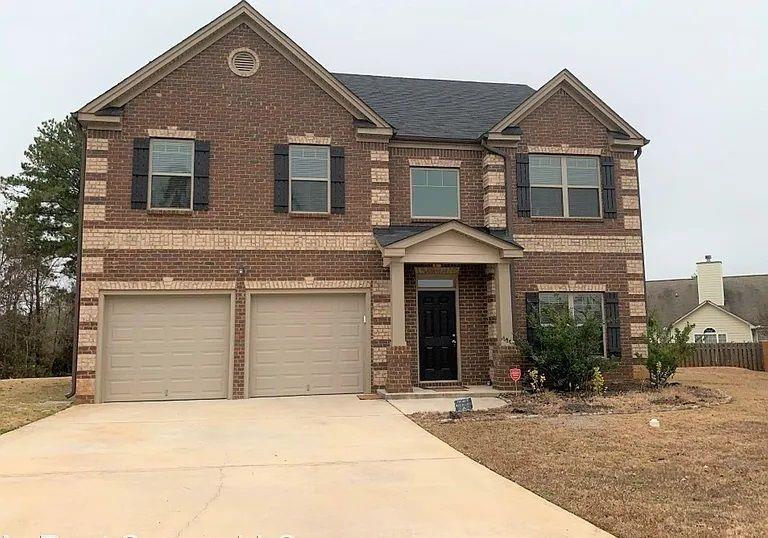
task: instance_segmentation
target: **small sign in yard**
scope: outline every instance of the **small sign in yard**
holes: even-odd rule
[[[469,398],[464,398],[456,399],[454,403],[455,403],[455,410],[457,413],[468,412],[473,410],[473,405],[471,397],[467,397]]]
[[[522,374],[521,369],[517,367],[513,368],[512,367],[509,371],[510,378],[516,383],[520,381]]]

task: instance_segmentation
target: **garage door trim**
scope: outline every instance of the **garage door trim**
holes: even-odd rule
[[[227,399],[233,399],[233,389],[235,320],[235,292],[231,290],[99,290],[99,297],[97,329],[97,346],[95,366],[95,403],[103,403],[103,384],[106,368],[102,361],[105,344],[106,303],[108,298],[116,296],[189,296],[211,295],[224,297],[228,298],[230,307],[229,328],[229,356],[227,372]]]
[[[262,295],[293,295],[344,294],[363,295],[364,299],[366,344],[364,349],[365,353],[363,373],[364,381],[364,393],[371,393],[371,333],[372,327],[371,304],[371,290],[367,288],[324,288],[322,289],[277,289],[251,290],[246,293],[245,343],[244,394],[246,398],[250,397],[250,381],[251,359],[250,341],[251,335],[251,314],[253,298]]]

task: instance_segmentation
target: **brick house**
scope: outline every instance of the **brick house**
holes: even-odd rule
[[[82,194],[82,227],[76,350],[76,395],[79,402],[213,398],[406,390],[421,384],[507,384],[506,370],[521,360],[512,340],[526,338],[526,313],[542,304],[563,303],[575,312],[593,310],[604,317],[605,351],[622,358],[616,379],[631,376],[632,356],[641,351],[645,314],[644,271],[636,157],[648,141],[565,69],[537,91],[524,85],[413,79],[330,73],[246,2],[242,2],[82,108],[77,115],[87,139]]]

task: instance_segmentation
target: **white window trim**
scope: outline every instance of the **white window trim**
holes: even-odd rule
[[[533,207],[531,207],[531,218],[538,218],[545,219],[552,218],[598,220],[603,219],[602,192],[602,182],[599,157],[584,155],[564,155],[536,153],[530,155],[537,156],[543,156],[560,158],[561,166],[561,177],[562,183],[558,186],[554,185],[534,184],[532,179],[529,181],[531,189],[536,188],[557,188],[561,189],[561,193],[563,208],[563,215],[533,215]],[[567,178],[567,157],[578,158],[590,158],[597,161],[597,187],[579,185],[569,186]],[[589,216],[577,216],[571,217],[569,208],[568,191],[570,188],[577,189],[588,189],[593,190],[596,188],[598,192],[598,215],[593,217]],[[531,205],[533,202],[533,197],[531,192]]]
[[[300,144],[289,144],[289,152],[288,156],[289,168],[289,187],[288,191],[289,203],[289,213],[298,214],[321,215],[326,215],[330,214],[331,206],[331,165],[330,146],[326,145]],[[327,178],[296,178],[296,181],[310,181],[323,182],[327,183],[327,191],[326,211],[300,211],[292,209],[292,184],[294,180],[292,173],[292,164],[291,152],[298,147],[307,147],[324,148],[328,154],[327,165]]]
[[[154,211],[192,211],[194,206],[194,182],[195,148],[195,140],[176,138],[157,137],[155,138],[150,138],[149,153],[147,195],[147,209]],[[170,140],[189,143],[192,147],[191,158],[191,169],[190,174],[176,173],[169,173],[157,174],[168,177],[190,177],[190,203],[189,207],[152,207],[152,185],[153,175],[152,164],[153,160],[152,155],[153,151],[153,147],[156,141],[167,141]]]
[[[715,328],[707,327],[702,333],[694,334],[694,343],[728,343],[728,332],[718,332]],[[714,335],[717,342],[704,342],[703,340],[704,336],[709,336]],[[724,337],[723,342],[719,337]]]
[[[409,184],[410,184],[409,195],[411,220],[416,221],[422,220],[425,221],[442,221],[461,220],[461,176],[459,168],[451,167],[441,167],[415,166],[411,166],[409,170],[410,179]],[[413,210],[413,170],[438,170],[443,171],[447,169],[456,170],[457,174],[457,216],[453,217],[445,216],[415,216]]]
[[[571,316],[575,316],[574,296],[579,295],[592,294],[599,295],[601,299],[601,321],[603,345],[603,356],[607,357],[607,322],[605,312],[605,293],[601,292],[587,292],[550,291],[546,292],[539,292],[539,314],[541,309],[541,294],[556,294],[565,295],[567,299],[569,312]]]

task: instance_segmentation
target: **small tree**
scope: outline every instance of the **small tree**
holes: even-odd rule
[[[648,320],[647,330],[644,339],[648,349],[648,357],[643,357],[638,354],[637,358],[644,361],[649,373],[649,380],[654,387],[659,388],[665,386],[674,374],[679,363],[693,356],[695,348],[693,344],[689,342],[690,336],[693,326],[687,323],[684,329],[674,329],[670,326],[665,326],[652,314]]]
[[[605,372],[615,367],[618,361],[603,355],[603,333],[601,320],[593,315],[580,316],[577,320],[566,307],[548,307],[539,315],[531,315],[528,322],[533,327],[536,343],[522,342],[518,344],[522,352],[535,366],[538,371],[546,380],[546,385],[556,390],[570,391],[588,388],[596,372]]]

